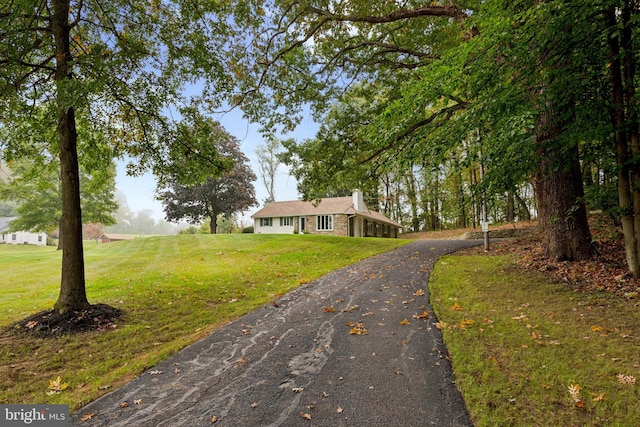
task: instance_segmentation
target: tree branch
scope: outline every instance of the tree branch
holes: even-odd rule
[[[455,105],[443,109],[422,120],[415,123],[410,126],[394,138],[386,145],[380,148],[367,158],[358,163],[363,164],[371,161],[385,152],[391,149],[399,142],[410,136],[419,129],[431,123],[441,116],[444,116],[445,120],[448,120],[456,112],[467,108],[469,104],[466,102],[460,102]],[[398,151],[404,150],[411,141],[407,141]],[[453,99],[455,98],[451,97],[449,98]]]
[[[467,14],[456,6],[452,4],[451,6],[426,5],[412,9],[401,8],[389,14],[381,16],[367,15],[350,15],[336,14],[313,6],[309,6],[309,10],[320,16],[332,21],[347,22],[358,22],[376,24],[389,23],[414,18],[431,16],[436,17],[450,17],[461,23],[466,20]]]

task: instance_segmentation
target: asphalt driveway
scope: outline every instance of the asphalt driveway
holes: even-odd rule
[[[456,387],[440,331],[433,325],[436,321],[429,300],[427,285],[429,274],[438,256],[481,243],[477,241],[417,241],[403,247],[331,273],[284,296],[274,305],[265,306],[229,324],[156,366],[131,382],[77,411],[70,422],[75,426],[332,426],[472,426],[462,399]]]

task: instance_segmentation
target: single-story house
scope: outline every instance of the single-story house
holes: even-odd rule
[[[107,243],[111,242],[127,240],[131,240],[135,238],[135,236],[134,235],[126,234],[118,234],[110,233],[108,234],[104,234],[99,237],[102,243]]]
[[[35,233],[37,232],[17,231],[9,231],[10,222],[18,218],[16,217],[0,217],[0,244],[29,244],[46,246],[47,242],[47,233],[43,232]]]
[[[381,214],[368,208],[364,203],[362,192],[355,190],[352,197],[323,198],[317,203],[310,201],[294,201],[274,202],[270,203],[252,215],[254,222],[254,234],[294,234],[298,233],[321,234],[362,237],[387,237],[396,238],[402,226]]]

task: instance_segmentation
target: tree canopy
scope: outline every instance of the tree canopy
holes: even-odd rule
[[[0,136],[4,158],[36,157],[41,145],[57,155],[60,163],[62,224],[64,236],[60,295],[54,308],[61,313],[88,307],[85,288],[78,155],[79,146],[89,159],[94,149],[107,150],[112,158],[125,155],[135,159],[129,166],[130,173],[140,173],[149,169],[161,178],[168,176],[185,183],[202,181],[205,176],[214,176],[229,168],[215,152],[200,149],[199,110],[192,107],[197,102],[202,108],[219,105],[218,88],[229,80],[220,58],[232,32],[225,18],[234,6],[226,2],[137,1],[13,0],[0,6]],[[202,88],[198,93],[188,92],[189,86],[197,83]],[[182,122],[196,132],[186,134],[177,122]],[[236,17],[245,13],[237,6]]]
[[[619,150],[625,154],[617,169],[631,169],[634,136],[637,132],[636,68],[638,4],[631,0],[594,1],[526,0],[511,2],[462,0],[445,2],[273,1],[266,14],[258,14],[243,30],[254,32],[237,40],[236,76],[241,80],[234,100],[267,130],[292,128],[298,121],[305,104],[309,104],[323,127],[315,140],[288,146],[288,158],[301,181],[301,191],[309,198],[333,186],[382,179],[389,174],[405,176],[416,167],[436,169],[446,163],[462,170],[481,163],[487,173],[475,185],[487,190],[513,192],[525,181],[533,184],[547,254],[556,259],[578,260],[590,257],[591,249],[583,185],[586,146],[592,156],[610,156],[616,106],[622,105],[617,126],[630,142]],[[621,95],[616,102],[613,70],[622,76]],[[637,203],[626,203],[626,208],[640,206],[640,197]]]
[[[208,218],[211,233],[215,234],[217,230],[217,222],[220,215],[227,217],[257,205],[253,183],[257,178],[248,164],[248,158],[241,152],[238,140],[223,129],[218,122],[209,122],[209,126],[214,130],[211,134],[209,144],[215,146],[216,150],[222,158],[233,162],[233,167],[227,172],[218,177],[209,177],[202,184],[190,185],[183,185],[176,181],[171,184],[168,189],[159,191],[158,197],[162,202],[165,214],[165,218],[169,221],[185,220],[193,224],[198,224]]]

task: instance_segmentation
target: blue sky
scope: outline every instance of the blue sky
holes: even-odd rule
[[[250,215],[262,207],[262,202],[267,196],[267,191],[261,181],[255,151],[258,146],[264,144],[264,140],[258,130],[260,126],[250,123],[242,117],[242,112],[236,109],[216,119],[223,125],[226,130],[240,141],[242,150],[249,159],[251,167],[258,178],[254,184],[256,191],[256,197],[261,206],[252,208],[242,216],[245,221],[249,220]],[[157,185],[153,174],[148,174],[138,177],[132,177],[125,175],[125,162],[118,162],[117,169],[116,187],[126,195],[128,205],[131,211],[136,212],[146,209],[153,211],[153,217],[158,220],[164,218],[161,203],[155,199],[154,192]],[[290,176],[285,166],[281,165],[276,177],[275,190],[276,201],[294,200],[298,199],[297,183],[294,177]],[[293,133],[285,136],[301,140],[314,137],[319,126],[309,118],[304,120]]]

